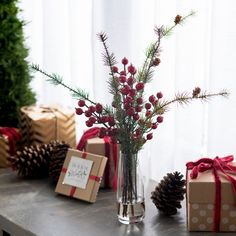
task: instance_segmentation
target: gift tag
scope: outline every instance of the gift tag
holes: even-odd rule
[[[85,190],[88,180],[91,170],[93,163],[93,161],[72,156],[67,169],[64,179],[63,184],[67,184],[68,185],[77,187]]]

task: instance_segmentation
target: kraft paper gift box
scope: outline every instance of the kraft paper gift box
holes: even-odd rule
[[[232,184],[218,169],[218,174],[220,178],[221,184],[221,190],[217,197],[221,196],[221,202],[219,212],[219,224],[215,225],[214,226],[216,209],[215,208],[215,202],[216,190],[214,174],[213,174],[212,169],[199,173],[196,179],[191,179],[190,174],[192,170],[187,170],[187,219],[188,231],[219,231],[223,232],[232,231],[236,231],[236,194],[233,189]],[[218,230],[215,230],[215,227],[219,227]],[[236,177],[235,175],[230,175],[234,178]],[[233,165],[236,165],[234,162]]]
[[[101,185],[101,187],[106,188],[115,188],[117,179],[116,174],[118,162],[119,154],[119,145],[115,144],[112,144],[109,137],[100,138],[96,137],[97,138],[92,138],[87,140],[85,146],[85,151],[91,153],[99,155],[105,156],[108,158],[107,163],[102,180]]]
[[[14,155],[17,149],[18,142],[20,141],[21,137],[20,133],[19,133],[18,129],[10,127],[0,127],[0,168],[3,167],[8,167],[9,165],[8,158],[13,155]]]
[[[55,192],[75,198],[93,203],[96,199],[100,184],[107,160],[107,158],[105,157],[89,153],[71,149],[69,149],[66,158],[56,187]]]
[[[75,126],[75,117],[74,112],[64,107],[58,106],[25,106],[20,109],[20,128],[22,135],[22,145],[33,145],[37,144],[48,143],[53,140],[58,140],[67,142],[73,149],[76,145]]]

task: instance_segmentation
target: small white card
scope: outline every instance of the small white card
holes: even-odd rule
[[[88,180],[91,170],[93,162],[93,161],[80,158],[73,156],[72,156],[67,170],[64,179],[63,184],[67,184],[73,186],[83,189],[85,189],[87,184]]]

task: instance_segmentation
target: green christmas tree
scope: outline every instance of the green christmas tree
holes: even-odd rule
[[[18,114],[19,108],[25,105],[30,105],[36,102],[35,95],[32,91],[29,84],[32,78],[29,69],[29,65],[26,59],[28,55],[28,49],[24,46],[24,40],[23,27],[26,23],[18,18],[18,14],[20,10],[17,5],[18,0],[1,0],[0,3],[0,126],[12,126],[17,127],[18,123]]]

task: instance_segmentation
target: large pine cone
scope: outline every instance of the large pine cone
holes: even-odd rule
[[[182,179],[183,175],[179,172],[175,172],[173,173],[169,173],[163,178],[159,184],[151,194],[151,198],[156,207],[162,212],[168,215],[172,215],[177,213],[177,209],[182,207],[181,206],[180,202],[184,199],[184,195],[186,191],[185,188],[185,180]]]
[[[18,175],[23,177],[30,178],[39,178],[48,176],[48,169],[49,163],[51,156],[51,154],[55,146],[61,143],[62,142],[56,141],[51,141],[50,143],[46,144],[36,145],[32,145],[28,147],[24,147],[22,151],[17,151],[16,155],[9,158],[9,160],[10,164],[13,169],[18,171]]]
[[[51,158],[49,164],[49,176],[55,184],[58,180],[67,154],[67,152],[70,147],[70,145],[65,143],[61,143],[57,145],[56,145],[52,152]]]

